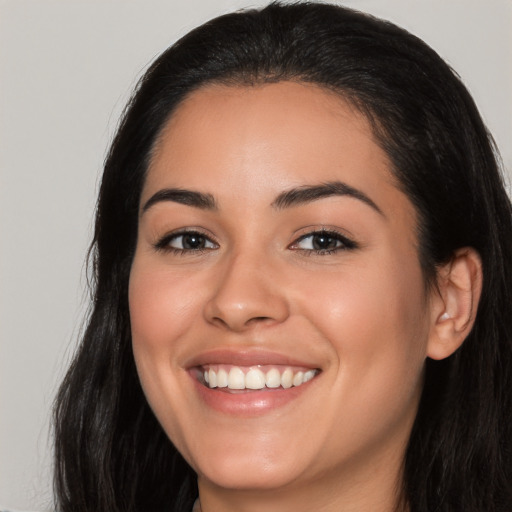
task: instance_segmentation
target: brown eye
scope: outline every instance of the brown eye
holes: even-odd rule
[[[206,247],[207,242],[205,237],[199,234],[195,233],[191,233],[183,235],[177,238],[181,238],[181,244],[183,249],[189,250],[193,250],[202,249]]]
[[[314,250],[328,250],[337,248],[340,241],[331,236],[326,234],[316,234],[312,236],[312,245]]]
[[[322,254],[329,254],[341,250],[352,249],[356,247],[355,243],[338,233],[326,231],[319,231],[305,235],[292,245],[292,249]]]
[[[192,231],[188,232],[182,232],[173,234],[165,237],[156,244],[156,249],[165,250],[167,249],[184,252],[190,252],[208,250],[218,248],[217,244],[201,233],[199,232]]]

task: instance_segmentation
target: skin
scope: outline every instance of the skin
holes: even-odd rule
[[[399,494],[403,458],[420,397],[425,360],[433,346],[440,347],[436,328],[445,305],[442,294],[428,295],[418,259],[415,210],[407,197],[395,186],[387,156],[376,143],[367,120],[339,96],[313,85],[286,82],[252,87],[207,86],[191,94],[174,113],[158,141],[142,194],[138,241],[130,278],[129,296],[134,355],[142,386],[152,409],[173,443],[197,472],[202,511],[393,511]],[[218,348],[235,352],[268,351],[307,362],[322,371],[295,399],[255,414],[227,414],[205,404],[188,369],[196,356]],[[292,188],[341,181],[365,194],[376,206],[349,195],[336,195],[281,208],[273,204],[277,196]],[[214,210],[165,200],[143,207],[154,194],[166,188],[180,188],[212,195],[218,207]],[[324,229],[342,234],[356,245],[333,252],[315,252],[306,234]],[[163,237],[190,227],[206,236],[207,248],[175,253],[182,239],[174,237],[165,248],[154,248]],[[440,358],[456,348],[453,344],[435,354]]]

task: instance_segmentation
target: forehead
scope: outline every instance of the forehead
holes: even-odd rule
[[[396,199],[388,195],[400,195],[402,202],[408,203],[407,198],[396,188],[389,158],[376,141],[369,122],[355,107],[340,95],[312,84],[292,82],[281,82],[254,86],[234,86],[210,85],[193,92],[181,103],[164,128],[155,146],[142,200],[163,187],[177,187],[192,188],[221,196],[237,194],[252,202],[256,196],[268,201],[279,192],[287,188],[341,180],[382,201],[389,200],[390,207],[396,207]]]
[[[165,126],[155,145],[152,162],[171,156],[176,160],[184,156],[190,159],[202,157],[195,151],[192,155],[188,150],[192,144],[204,154],[211,152],[219,153],[228,150],[231,157],[242,156],[243,151],[260,150],[275,158],[278,153],[286,154],[291,152],[301,158],[307,158],[308,154],[320,164],[319,155],[323,153],[325,157],[334,156],[334,150],[347,152],[349,144],[362,156],[368,155],[371,150],[387,165],[387,155],[377,146],[367,119],[350,103],[340,95],[314,84],[291,82],[280,82],[253,86],[236,86],[208,85],[188,95],[178,106]]]

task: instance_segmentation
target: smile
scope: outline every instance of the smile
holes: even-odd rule
[[[313,379],[319,372],[319,370],[298,367],[262,365],[252,366],[216,365],[204,365],[200,368],[199,375],[199,379],[203,384],[211,389],[218,388],[228,390],[261,390],[266,388],[273,389],[288,389],[292,387],[297,387]]]

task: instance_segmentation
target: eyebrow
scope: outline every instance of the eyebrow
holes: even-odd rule
[[[372,208],[381,215],[385,217],[384,214],[374,201],[360,190],[340,181],[333,181],[320,184],[321,185],[303,186],[299,187],[283,192],[273,201],[272,206],[277,209],[283,209],[315,201],[333,196],[348,196],[363,202]]]
[[[272,203],[272,207],[279,210],[288,208],[334,196],[348,196],[359,200],[368,205],[381,215],[385,217],[382,211],[373,200],[361,191],[341,181],[334,181],[311,186],[305,185],[282,192]],[[146,201],[142,208],[141,215],[157,203],[169,201],[205,210],[217,210],[218,206],[213,195],[179,188],[167,188],[158,191]]]
[[[159,202],[164,202],[169,201],[205,210],[218,210],[217,205],[213,196],[209,194],[178,188],[167,188],[158,191],[146,201],[142,208],[142,214]]]

